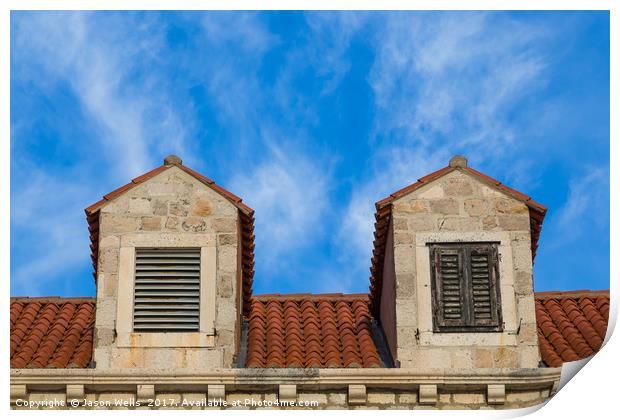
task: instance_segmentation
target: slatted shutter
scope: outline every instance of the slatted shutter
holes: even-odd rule
[[[463,331],[501,331],[501,315],[500,298],[498,284],[498,267],[497,248],[496,244],[486,243],[460,243],[456,244],[431,244],[432,284],[434,329],[438,332]]]
[[[138,248],[136,253],[133,322],[133,330],[137,332],[184,332],[199,331],[200,283],[200,248],[170,248],[166,249]]]
[[[472,294],[471,299],[471,323],[476,326],[498,326],[499,316],[497,305],[496,280],[497,275],[496,268],[494,247],[488,245],[483,246],[473,246],[468,249],[469,253],[469,263]]]
[[[463,269],[463,256],[459,249],[436,249],[434,263],[436,284],[435,310],[436,319],[442,327],[455,326],[459,326],[463,324],[465,320],[464,302],[465,298],[462,281]]]

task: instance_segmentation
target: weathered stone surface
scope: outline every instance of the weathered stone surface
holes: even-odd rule
[[[191,214],[197,216],[204,217],[213,214],[214,209],[214,205],[208,198],[204,197],[199,197],[196,201],[191,208]]]
[[[522,392],[514,391],[506,394],[506,403],[525,402],[531,402],[540,399],[541,397],[540,391],[526,391]]]
[[[469,405],[474,404],[485,404],[485,398],[484,394],[480,393],[473,392],[471,393],[453,393],[452,398],[453,402],[457,404]]]
[[[151,202],[149,198],[139,197],[132,197],[129,201],[129,213],[138,214],[147,214],[151,213]]]
[[[112,236],[107,236],[101,237],[99,243],[99,247],[100,249],[109,248],[118,248],[120,243],[119,237],[114,235]]]
[[[519,361],[519,355],[515,348],[501,347],[495,349],[493,354],[495,367],[502,368],[517,368]]]
[[[100,216],[100,233],[102,236],[114,233],[133,232],[139,229],[140,225],[140,219],[138,218],[120,215],[103,213]]]
[[[321,406],[326,405],[328,402],[327,394],[325,393],[300,393],[298,397],[299,401],[316,401]]]
[[[338,392],[340,393],[329,393],[328,396],[328,403],[331,404],[339,406],[344,406],[346,403],[346,394],[342,392]]]
[[[216,218],[212,220],[212,227],[215,231],[220,232],[236,232],[237,228],[237,223],[235,219],[231,218]]]
[[[188,215],[188,212],[187,207],[184,203],[180,202],[170,202],[169,205],[168,214],[180,217],[184,217]]]
[[[394,392],[369,392],[367,396],[367,400],[368,404],[387,405],[392,405],[396,403],[396,398]]]
[[[411,245],[396,245],[394,250],[395,272],[397,276],[402,273],[415,273],[415,248]]]
[[[469,217],[446,217],[444,218],[439,218],[437,223],[437,227],[439,231],[481,231],[481,222],[479,218]]]
[[[141,229],[147,231],[157,231],[161,230],[161,225],[162,221],[161,217],[155,216],[149,216],[147,217],[142,217],[141,220]]]
[[[394,234],[394,243],[397,244],[412,244],[414,240],[414,236],[412,234],[400,231],[396,231]]]
[[[487,203],[485,200],[476,198],[477,199],[469,199],[464,201],[464,209],[467,214],[471,216],[481,216],[487,212]]]
[[[224,298],[228,298],[232,297],[233,287],[233,278],[232,274],[226,273],[220,273],[218,277],[218,295]]]
[[[156,215],[160,216],[164,216],[168,214],[168,201],[163,199],[153,199],[151,203],[153,214]]]
[[[236,245],[237,243],[237,234],[231,234],[219,234],[217,238],[218,240],[218,244],[221,245]]]
[[[429,216],[419,215],[421,216],[412,217],[409,219],[408,224],[409,229],[414,232],[419,231],[431,231],[436,229],[435,221],[433,217]]]
[[[470,196],[473,194],[474,190],[472,182],[468,179],[464,178],[449,178],[444,181],[443,186],[444,192],[447,196],[462,197]]]
[[[204,218],[196,217],[196,216],[187,217],[182,223],[181,226],[184,231],[195,232],[203,232],[207,230],[207,224]]]
[[[482,218],[482,226],[484,230],[493,230],[499,227],[498,221],[496,216],[487,216]]]
[[[234,354],[234,333],[238,304],[234,297],[237,277],[237,226],[238,210],[226,198],[174,166],[149,180],[120,195],[101,209],[100,228],[100,251],[98,273],[98,295],[96,321],[97,333],[95,337],[96,345],[94,351],[97,367],[126,368],[160,366],[202,369],[224,367],[232,367]],[[210,348],[217,340],[212,336],[201,336],[204,348],[182,347],[193,343],[193,336],[184,343],[170,347],[139,347],[154,341],[139,339],[138,334],[130,338],[131,326],[126,327],[126,321],[131,315],[131,307],[117,308],[117,299],[119,292],[119,252],[121,244],[126,251],[138,247],[202,247],[204,254],[206,247],[218,247],[213,250],[211,267],[216,267],[212,282],[217,291],[216,304],[211,306],[215,318],[209,325],[217,324],[219,334],[217,348]],[[133,264],[124,265],[123,277],[124,287],[133,287]],[[211,226],[212,220],[224,234],[218,239]],[[122,333],[118,329],[117,310],[123,320]],[[112,332],[116,327],[118,336],[114,340]],[[132,299],[119,299],[129,303]],[[124,343],[118,348],[119,339]]]
[[[454,199],[443,199],[441,200],[436,200],[430,201],[430,206],[432,214],[453,215],[459,215],[459,202]]]
[[[514,199],[504,198],[496,198],[493,202],[494,208],[498,213],[521,214],[528,215],[529,211],[526,205],[521,202]]]
[[[230,299],[224,299],[220,298],[222,299],[218,299],[217,308],[216,328],[230,328],[234,326],[237,320],[237,312],[235,307],[233,303]]]
[[[103,279],[103,289],[102,287],[104,297],[114,297],[117,295],[118,279],[118,275],[110,273],[111,274],[106,274],[102,275]]]
[[[406,218],[399,217],[395,217],[393,221],[393,224],[394,230],[409,230],[408,221]]]
[[[396,276],[396,280],[397,296],[404,298],[413,297],[415,292],[415,276],[410,273],[401,273]]]
[[[526,323],[528,324],[521,324],[519,332],[519,337],[520,343],[536,343],[538,338],[537,331],[537,324]]]
[[[224,330],[218,330],[217,335],[217,344],[220,346],[232,346],[234,343],[234,334],[232,331]]]
[[[106,346],[110,345],[114,342],[115,336],[115,330],[111,328],[95,328],[95,339],[94,346]]]
[[[533,285],[532,274],[527,272],[519,271],[515,271],[515,283],[514,285],[515,293],[519,295],[528,295],[533,293]]]
[[[111,298],[97,297],[97,303],[96,326],[100,328],[114,328],[115,324],[116,312],[116,297]]]
[[[494,366],[493,353],[491,349],[483,348],[474,349],[474,368],[490,368]]]
[[[498,215],[498,221],[499,227],[506,230],[524,230],[526,231],[530,229],[530,224],[529,217],[525,216],[505,215]]]
[[[398,394],[398,402],[401,404],[408,404],[412,405],[417,403],[417,393],[411,392],[403,392]]]
[[[218,268],[225,272],[234,272],[237,267],[237,248],[234,246],[227,245],[229,246],[220,245],[218,248],[218,256],[217,254],[218,262]]]
[[[108,247],[100,248],[99,255],[99,270],[103,273],[116,273],[118,270],[118,257],[119,253],[118,248]]]
[[[396,213],[410,213],[414,214],[423,213],[429,213],[429,205],[428,201],[424,200],[413,200],[411,201],[403,201],[394,203],[393,211]]]
[[[178,230],[179,226],[179,218],[174,216],[171,216],[166,218],[165,226],[167,229],[174,230]]]

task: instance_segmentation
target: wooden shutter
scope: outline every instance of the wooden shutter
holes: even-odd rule
[[[133,330],[137,332],[180,332],[199,331],[200,283],[200,248],[175,248],[173,249],[136,249],[133,324]]]
[[[438,325],[442,327],[459,326],[464,324],[466,312],[465,307],[465,296],[462,279],[463,275],[463,255],[461,250],[453,248],[436,248],[434,260],[435,282],[434,286],[435,296],[435,320]]]
[[[495,247],[488,245],[478,246],[474,245],[469,248],[469,277],[471,284],[471,324],[475,326],[492,326],[497,327],[499,324],[499,319],[497,285],[497,268]]]
[[[463,331],[496,331],[501,330],[501,312],[498,282],[498,262],[496,245],[488,243],[460,243],[456,244],[432,244],[431,248],[433,308],[434,330],[438,332]]]

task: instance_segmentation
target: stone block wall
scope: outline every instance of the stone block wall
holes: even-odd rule
[[[525,204],[483,183],[469,174],[455,170],[395,201],[392,210],[392,232],[394,243],[394,269],[396,288],[396,316],[397,348],[392,350],[402,367],[469,368],[534,368],[538,366],[539,358],[533,291],[530,225],[528,208]],[[433,333],[432,322],[430,260],[428,242],[479,242],[500,241],[500,287],[504,327],[502,333]]]
[[[86,390],[83,395],[75,396],[73,407],[65,392],[51,391],[35,391],[19,401],[12,401],[11,408],[20,410],[27,409],[130,410],[170,409],[179,410],[276,410],[280,409],[293,410],[353,409],[390,410],[432,410],[459,409],[463,410],[523,408],[540,404],[549,399],[551,392],[549,388],[509,391],[501,402],[490,401],[486,392],[478,390],[470,391],[446,390],[440,389],[432,399],[421,399],[419,389],[408,390],[369,388],[363,400],[353,401],[347,390],[342,389],[302,390],[293,398],[285,399],[279,396],[277,389],[258,391],[230,390],[219,397],[208,397],[208,392],[192,391],[158,391],[150,396],[140,395],[136,392],[123,391],[105,392]],[[55,401],[62,405],[51,407],[35,403]],[[28,407],[28,400],[33,404]]]
[[[102,207],[100,211],[100,234],[97,285],[97,306],[94,348],[94,359],[97,368],[134,368],[162,366],[173,368],[196,368],[233,367],[238,338],[238,321],[240,312],[239,291],[241,274],[239,261],[240,257],[239,222],[238,209],[218,193],[175,166],[171,167],[163,172],[125,192]],[[214,335],[201,338],[200,345],[188,346],[153,347],[145,345],[118,347],[118,312],[131,311],[131,302],[123,302],[123,297],[127,295],[128,290],[119,290],[119,274],[122,269],[119,256],[121,247],[137,243],[148,237],[151,245],[163,247],[186,246],[214,246],[215,284],[216,296],[211,296],[208,310],[214,310]],[[123,267],[129,271],[133,267]]]

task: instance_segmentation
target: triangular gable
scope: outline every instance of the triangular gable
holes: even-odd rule
[[[371,261],[370,291],[371,305],[374,313],[378,314],[381,293],[384,255],[391,212],[393,202],[424,186],[429,184],[450,173],[456,171],[469,175],[484,184],[513,198],[526,204],[529,210],[530,222],[532,259],[535,257],[540,233],[547,208],[533,200],[529,196],[507,186],[495,179],[467,166],[467,160],[461,156],[455,156],[450,161],[449,166],[440,169],[419,179],[414,183],[403,188],[376,202],[374,245]]]
[[[89,227],[91,246],[91,258],[94,270],[93,274],[96,281],[97,275],[98,249],[99,237],[99,210],[110,201],[159,174],[173,167],[177,167],[194,178],[206,185],[229,201],[238,209],[241,223],[242,263],[242,280],[243,284],[242,291],[244,304],[243,309],[244,316],[249,313],[249,306],[252,294],[252,286],[254,271],[254,210],[243,203],[241,198],[216,184],[213,180],[183,165],[181,159],[172,155],[165,158],[163,165],[133,179],[128,183],[103,196],[103,198],[85,209],[86,216]]]

